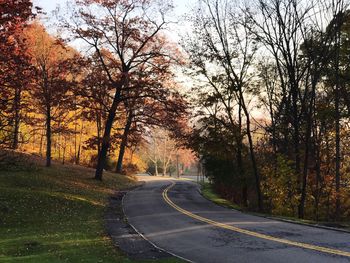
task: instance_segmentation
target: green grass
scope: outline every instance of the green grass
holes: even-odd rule
[[[242,210],[241,207],[235,204],[230,201],[220,197],[214,190],[211,184],[209,183],[203,183],[202,186],[201,191],[203,196],[209,200],[221,206],[238,210]]]
[[[107,204],[107,199],[115,190],[128,188],[136,184],[135,178],[105,172],[103,181],[99,182],[92,179],[94,170],[72,165],[63,166],[55,163],[51,168],[47,168],[40,164],[41,160],[37,159],[34,163],[20,160],[11,164],[6,163],[0,163],[0,262],[16,262],[37,263],[48,262],[52,263],[61,262],[135,262],[128,259],[117,249],[113,245],[112,241],[106,236],[103,221],[104,210]],[[181,262],[175,259],[152,261],[154,262]]]

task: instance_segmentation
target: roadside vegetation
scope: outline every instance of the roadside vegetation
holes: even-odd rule
[[[295,217],[282,216],[277,214],[253,212],[247,209],[247,207],[240,206],[233,202],[221,196],[215,189],[213,184],[207,183],[203,183],[201,186],[201,194],[207,199],[220,206],[227,208],[232,209],[251,214],[270,218],[279,219],[291,222],[314,225],[318,225],[328,227],[336,228],[348,231],[350,231],[350,221],[335,222],[333,221],[318,221],[312,220],[302,219]]]
[[[196,122],[189,136],[189,144],[200,157],[203,170],[221,196],[251,211],[317,221],[346,222],[350,216],[350,168],[349,164],[350,76],[349,50],[350,28],[350,2],[346,0],[307,1],[285,0],[256,0],[240,3],[222,0],[199,0],[189,19],[193,31],[187,37],[184,45],[190,59],[188,71],[194,82],[191,93],[195,111]]]
[[[104,181],[99,182],[93,181],[94,169],[73,165],[63,165],[53,162],[50,168],[45,167],[45,160],[28,155],[2,151],[0,160],[0,262],[28,262],[38,263],[45,262],[49,263],[68,262],[135,262],[130,260],[119,250],[113,244],[105,232],[103,218],[108,199],[115,191],[129,188],[138,184],[133,177],[106,172]],[[155,262],[180,262],[176,260],[160,260]]]
[[[213,185],[209,183],[203,183],[201,187],[201,192],[203,196],[209,200],[210,200],[218,205],[228,208],[236,209],[237,210],[242,211],[242,208],[236,204],[228,200],[223,198],[213,189]]]

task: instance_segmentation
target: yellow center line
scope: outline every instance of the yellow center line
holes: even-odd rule
[[[263,239],[277,242],[293,246],[322,252],[341,256],[350,257],[350,252],[324,247],[314,245],[300,242],[292,241],[285,239],[275,237],[244,229],[229,225],[214,221],[192,213],[180,207],[170,200],[168,196],[168,191],[176,184],[174,182],[165,189],[162,194],[164,200],[172,207],[178,211],[190,217],[209,224],[218,227],[240,233],[259,238]]]

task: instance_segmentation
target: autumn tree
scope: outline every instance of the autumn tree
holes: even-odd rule
[[[32,58],[32,62],[35,68],[35,81],[31,90],[31,94],[36,106],[37,113],[43,114],[46,134],[46,165],[50,167],[52,156],[52,147],[53,121],[60,125],[57,129],[62,129],[62,120],[67,114],[72,101],[72,94],[68,93],[75,80],[75,70],[74,61],[75,53],[67,48],[61,41],[52,37],[47,33],[42,25],[34,23],[27,32],[28,41],[30,44],[30,54]]]
[[[179,86],[173,80],[173,75],[171,67],[173,63],[172,59],[167,58],[157,59],[148,65],[143,65],[134,75],[129,84],[128,94],[124,102],[124,106],[127,113],[123,132],[119,149],[116,172],[121,172],[123,157],[128,141],[128,136],[131,131],[136,132],[139,130],[151,129],[156,127],[163,128],[168,128],[168,131],[174,133],[177,128],[177,124],[182,120],[185,120],[187,116],[187,103],[179,91]],[[133,124],[134,129],[131,130]]]
[[[21,110],[23,105],[22,96],[23,90],[27,88],[29,83],[31,71],[29,57],[27,53],[27,46],[23,35],[23,31],[27,25],[29,20],[34,18],[32,2],[28,0],[11,0],[9,1],[0,1],[0,12],[1,16],[0,21],[0,85],[1,87],[0,92],[1,96],[0,107],[0,139],[2,144],[5,143],[13,149],[17,149],[19,142],[19,129],[22,116]]]
[[[163,38],[160,37],[167,24],[166,18],[171,6],[169,3],[165,2],[160,3],[155,1],[93,1],[83,0],[77,2],[76,8],[73,12],[71,21],[65,25],[68,29],[72,31],[77,38],[84,40],[87,45],[94,49],[113,89],[114,96],[108,111],[107,118],[104,127],[104,131],[101,148],[98,159],[95,178],[101,181],[106,158],[110,144],[110,137],[117,110],[125,95],[129,85],[130,78],[138,66],[149,63],[153,59],[167,56],[171,56],[166,48]],[[104,57],[102,53],[103,49],[107,50],[113,55],[108,58]]]
[[[92,122],[95,127],[96,133],[85,142],[86,147],[92,149],[97,150],[96,157],[101,149],[103,131],[104,125],[112,98],[111,92],[112,94],[113,89],[104,70],[100,64],[98,59],[98,55],[94,54],[85,60],[84,65],[82,65],[83,70],[82,77],[77,86],[75,86],[74,93],[77,99],[76,103],[82,110],[82,116],[88,121]]]

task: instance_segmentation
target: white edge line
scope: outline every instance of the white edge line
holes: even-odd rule
[[[195,263],[194,261],[190,260],[176,254],[158,246],[154,243],[151,241],[140,232],[137,230],[135,226],[134,226],[130,223],[128,218],[125,212],[124,207],[124,199],[128,193],[133,191],[137,189],[138,187],[132,190],[127,192],[122,198],[122,209],[124,216],[127,220],[127,224],[131,226],[138,235],[139,235],[145,240],[149,243],[155,248],[171,255],[180,259],[191,263]]]

